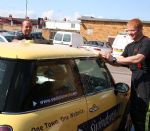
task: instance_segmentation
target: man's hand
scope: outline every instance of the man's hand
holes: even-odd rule
[[[101,50],[99,56],[100,54],[100,57],[108,61],[112,59],[113,56],[112,56],[110,51],[105,50]]]

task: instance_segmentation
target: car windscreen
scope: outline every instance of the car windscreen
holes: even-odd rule
[[[27,103],[26,101],[29,96],[28,95],[30,90],[31,78],[32,74],[33,62],[32,61],[28,61],[7,59],[0,59],[0,112],[17,112],[27,110],[26,107],[25,103]]]
[[[61,41],[62,39],[63,34],[59,33],[57,33],[54,39],[58,41]]]

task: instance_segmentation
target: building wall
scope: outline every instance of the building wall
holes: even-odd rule
[[[108,41],[108,38],[109,36],[112,37],[117,35],[117,33],[122,32],[125,30],[126,26],[126,22],[113,22],[105,21],[107,22],[97,21],[81,21],[81,25],[80,32],[83,37],[87,40],[95,40]],[[144,24],[144,29],[143,31],[145,35],[150,37],[150,23],[148,24]],[[93,34],[88,34],[87,31],[89,29],[93,30]]]
[[[0,24],[0,29],[2,29],[10,31],[14,31],[21,30],[21,24],[15,25],[4,24]],[[36,31],[37,29],[37,25],[33,25],[33,31]]]
[[[60,29],[61,30],[65,30],[78,31],[79,33],[80,29],[80,23],[78,22],[64,21],[46,21],[46,27],[44,28],[56,30]]]
[[[4,25],[1,25],[0,29],[3,29],[11,31],[16,30],[21,30],[21,25],[13,25],[13,26],[6,24],[2,24]]]

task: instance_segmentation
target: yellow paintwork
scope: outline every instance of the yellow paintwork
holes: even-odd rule
[[[82,98],[80,99],[65,103],[66,104],[60,104],[46,108],[41,109],[43,110],[38,110],[34,112],[21,114],[0,114],[0,125],[11,125],[13,129],[13,131],[41,131],[37,129],[40,129],[44,131],[77,131],[77,129],[76,125],[78,125],[81,123],[86,121],[87,119],[87,112],[86,103],[84,98]],[[76,112],[77,112],[78,110],[79,114],[74,116],[72,114]]]
[[[82,49],[70,47],[58,45],[53,45],[35,44],[30,44],[23,42],[25,43],[14,43],[14,42],[10,44],[1,43],[0,46],[0,57],[8,58],[27,59],[45,59],[52,58],[50,59],[57,58],[70,58],[75,57],[94,56],[96,55],[89,51],[87,51],[84,49]]]
[[[116,96],[113,89],[111,89],[105,92],[99,93],[95,95],[84,97],[67,102],[59,104],[31,112],[26,112],[18,114],[5,114],[1,113],[0,116],[0,125],[10,125],[13,129],[13,131],[77,131],[77,126],[95,117],[108,110],[112,107],[119,103],[124,103],[124,105],[120,111],[119,114],[123,114],[124,109],[127,102],[127,98],[125,100],[123,95],[118,95]],[[0,57],[4,58],[21,59],[33,60],[40,59],[46,59],[65,58],[88,57],[93,57],[97,55],[93,53],[84,49],[81,49],[70,47],[55,45],[47,45],[30,43],[28,40],[28,42],[18,43],[4,44],[0,44]],[[104,130],[106,131],[114,131],[118,126],[120,122],[121,118],[121,117],[118,119],[113,123]],[[93,105],[94,104],[99,107],[99,110],[95,112],[89,112],[89,110]]]
[[[117,97],[114,93],[114,90],[110,90],[100,93],[97,94],[93,96],[87,97],[87,101],[88,109],[90,109],[92,107],[93,103],[97,105],[96,106],[99,108],[96,112],[88,112],[88,119],[92,119],[92,118],[97,116],[98,114],[102,114],[102,113],[107,111],[111,108],[117,105],[118,104],[122,104],[121,109],[119,111],[121,112],[117,113],[121,116],[104,130],[105,131],[113,131],[118,129],[116,128],[118,128],[123,114],[128,100],[126,99],[125,98],[122,94],[120,96],[118,93]]]

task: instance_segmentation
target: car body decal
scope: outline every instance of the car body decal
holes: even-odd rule
[[[120,109],[121,104],[119,104],[106,111],[100,114],[92,119],[88,120],[87,122],[83,123],[82,124],[78,126],[78,131],[101,131],[105,128],[107,127],[120,117],[119,111]]]

